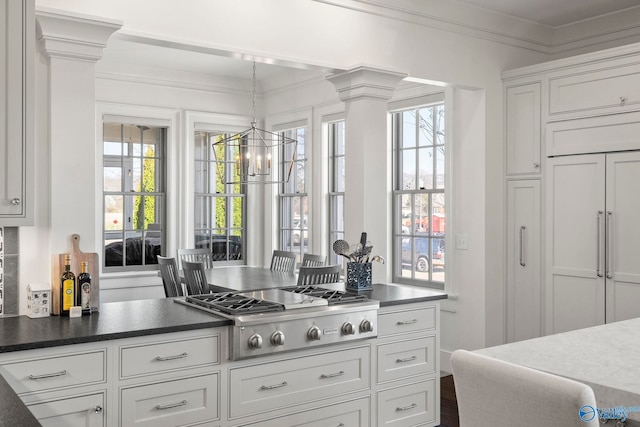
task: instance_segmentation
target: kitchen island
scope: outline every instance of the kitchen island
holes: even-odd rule
[[[640,347],[640,318],[628,320],[546,336],[478,350],[480,354],[575,380],[588,385],[593,389],[599,408],[608,408],[623,407],[640,409],[640,356],[636,350]],[[632,412],[628,414],[627,426],[640,426],[640,412]]]
[[[17,394],[43,424],[55,419],[59,406],[64,413],[66,405],[77,404],[80,410],[68,413],[89,415],[97,425],[128,425],[137,422],[136,416],[162,411],[165,418],[149,417],[147,424],[159,425],[210,422],[214,425],[283,425],[322,415],[331,420],[359,419],[359,425],[375,425],[385,411],[395,417],[399,407],[401,415],[407,419],[426,420],[425,426],[439,423],[439,300],[447,297],[445,293],[401,285],[379,284],[366,295],[380,301],[378,338],[362,340],[240,361],[229,361],[227,328],[231,320],[176,304],[170,299],[147,300],[103,304],[99,313],[81,318],[54,317],[34,319],[21,316],[0,319],[0,371],[11,387],[0,384],[0,399]],[[273,399],[260,398],[265,406],[257,409],[254,402],[240,400],[245,393],[238,385],[251,382],[258,369],[265,369],[276,379],[280,375],[293,375],[287,388],[273,390]],[[331,383],[318,388],[310,388],[310,381],[301,381],[302,392],[295,392],[295,381],[329,364],[338,370],[326,376]],[[142,407],[151,397],[182,388],[191,398],[149,408]],[[26,369],[43,366],[62,378],[22,379],[16,370],[25,378],[29,376]],[[73,357],[74,367],[83,368],[77,377],[55,369],[55,362]],[[406,405],[396,403],[407,395],[423,399]],[[390,366],[403,359],[401,370]],[[64,381],[61,387],[49,386],[55,381]],[[167,363],[167,368],[155,368],[156,363]],[[194,401],[200,402],[197,407],[187,408]],[[397,331],[397,322],[407,329]],[[399,321],[405,313],[409,313],[406,321]],[[411,355],[404,358],[397,357],[404,352]]]

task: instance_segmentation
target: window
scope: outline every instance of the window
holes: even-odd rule
[[[305,166],[306,162],[306,148],[305,143],[307,130],[305,126],[279,132],[282,135],[297,140],[296,150],[296,156],[289,182],[281,184],[279,202],[280,232],[279,245],[281,250],[291,251],[299,254],[298,262],[301,262],[302,255],[308,251],[308,225],[307,221],[308,207],[308,196],[306,186]],[[293,144],[288,144],[284,151],[280,153],[280,163],[279,172],[283,180],[288,172],[290,160],[292,156]]]
[[[225,165],[235,162],[236,153],[232,153],[231,148],[222,144],[216,145],[216,156],[213,151],[213,143],[219,141],[228,135],[218,132],[195,131],[195,161],[194,210],[195,214],[194,223],[194,240],[196,248],[209,248],[212,252],[214,261],[239,261],[244,260],[245,212],[245,201],[244,186],[238,183],[230,184],[223,184],[219,171],[223,174],[233,173],[236,168],[226,168]],[[230,177],[224,181],[238,181]],[[216,157],[219,161],[216,165]]]
[[[119,271],[153,269],[157,263],[156,255],[161,255],[164,244],[165,227],[165,150],[167,135],[167,127],[151,127],[140,124],[103,123],[103,208],[104,214],[103,231],[104,263],[105,271]]]
[[[445,273],[445,237],[446,227],[445,204],[445,115],[444,104],[438,104],[392,113],[392,123],[395,153],[394,230],[394,282],[421,284],[444,289]]]
[[[344,239],[344,198],[345,176],[345,120],[327,123],[325,128],[328,139],[329,147],[330,170],[329,177],[329,248],[332,248],[333,242],[339,239]],[[329,257],[329,264],[333,265],[342,263],[345,260],[331,250]]]

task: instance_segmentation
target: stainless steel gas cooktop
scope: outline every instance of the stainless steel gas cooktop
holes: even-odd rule
[[[234,324],[231,329],[231,358],[235,360],[269,354],[359,339],[372,338],[377,336],[377,317],[378,301],[369,299],[364,295],[311,286],[247,292],[231,292],[194,295],[176,299],[175,302],[233,320]]]

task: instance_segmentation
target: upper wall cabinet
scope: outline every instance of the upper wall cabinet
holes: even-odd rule
[[[549,121],[605,114],[624,112],[640,109],[640,57],[626,57],[606,62],[599,62],[582,66],[577,68],[551,73],[549,77]]]
[[[541,139],[541,86],[539,82],[526,84],[505,86],[506,118],[506,139],[507,175],[536,174],[540,173]]]
[[[0,226],[11,226],[28,225],[33,224],[33,69],[35,30],[34,0],[0,0],[0,91]]]

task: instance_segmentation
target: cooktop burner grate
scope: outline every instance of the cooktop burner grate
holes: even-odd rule
[[[198,306],[232,315],[248,313],[254,313],[275,312],[284,310],[284,306],[278,303],[248,297],[230,292],[225,293],[218,293],[186,296],[185,301]]]
[[[312,285],[307,286],[287,287],[282,290],[297,293],[322,298],[327,300],[329,305],[345,304],[367,300],[367,296],[362,294],[356,294],[343,291],[327,289]]]

